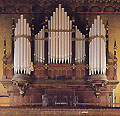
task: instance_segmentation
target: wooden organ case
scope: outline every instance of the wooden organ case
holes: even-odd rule
[[[34,18],[32,21],[32,26],[31,29],[25,18],[21,15],[16,24],[13,19],[13,28],[14,48],[12,51],[13,52],[10,56],[6,56],[6,41],[4,41],[4,46],[3,69],[3,77],[1,82],[7,90],[10,100],[10,106],[29,105],[52,106],[70,106],[89,105],[93,105],[97,103],[101,106],[105,106],[107,103],[110,107],[113,102],[112,96],[113,94],[113,90],[116,86],[118,84],[116,72],[117,65],[116,50],[116,40],[114,46],[114,57],[109,57],[108,44],[108,23],[104,25],[100,16],[98,16],[90,27],[86,22],[86,35],[82,34],[75,23],[74,16],[71,21],[71,19],[64,10],[60,4],[48,21],[48,17],[45,18],[45,24],[38,34],[34,34]]]

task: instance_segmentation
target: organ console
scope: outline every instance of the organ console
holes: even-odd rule
[[[49,96],[59,97],[60,100],[63,96],[68,99],[68,103],[73,105],[71,100],[75,101],[74,98],[78,98],[76,103],[82,102],[83,103],[95,103],[96,95],[98,97],[101,92],[101,96],[99,98],[101,101],[105,102],[103,93],[106,93],[106,96],[108,96],[112,93],[112,89],[118,84],[117,77],[114,69],[117,61],[109,57],[113,62],[108,61],[106,63],[106,29],[101,17],[99,16],[95,18],[93,23],[87,31],[89,31],[89,35],[85,35],[79,30],[78,25],[74,25],[76,20],[71,20],[64,8],[61,7],[61,4],[59,4],[59,7],[55,9],[52,15],[47,19],[45,24],[39,32],[35,34],[35,37],[31,39],[31,30],[30,25],[22,14],[16,23],[14,34],[14,61],[13,65],[14,73],[13,75],[12,70],[2,69],[8,73],[4,73],[2,82],[4,86],[6,86],[7,90],[10,95],[10,105],[26,105],[20,99],[20,95],[23,95],[22,99],[27,99],[27,103],[42,103],[43,96]],[[86,61],[87,57],[86,52],[87,48],[89,51],[89,65]],[[2,63],[7,66],[13,63],[8,61],[4,62]],[[32,55],[31,52],[34,46],[34,52]],[[50,100],[46,97],[47,101],[43,101],[45,103]],[[86,45],[86,40],[89,44],[89,46]],[[86,70],[89,70],[89,74],[86,73]],[[106,65],[110,65],[107,70]],[[32,57],[34,57],[34,61],[32,61]],[[113,79],[110,78],[112,74]],[[88,99],[89,94],[91,96]],[[110,85],[112,86],[107,86],[107,84]],[[19,93],[17,90],[18,87]],[[116,43],[114,47],[115,49]],[[33,42],[34,44],[30,43]]]

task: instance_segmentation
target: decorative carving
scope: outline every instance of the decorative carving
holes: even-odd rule
[[[13,83],[13,85],[17,86],[19,90],[20,95],[24,96],[26,91],[28,88],[30,84],[33,79],[28,75],[22,74],[18,74],[14,75],[14,76],[12,80],[11,80]]]
[[[45,64],[44,67],[46,69],[48,69],[49,65],[47,64]]]
[[[76,67],[76,65],[74,63],[71,67],[73,68],[71,69],[75,69]]]
[[[96,96],[100,96],[99,95],[101,92],[101,88],[107,84],[108,82],[106,75],[96,74],[98,75],[93,75],[89,77],[88,77],[87,81],[90,86],[91,87],[92,87]]]

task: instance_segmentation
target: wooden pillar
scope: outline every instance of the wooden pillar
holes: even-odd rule
[[[34,62],[34,40],[35,36],[34,29],[34,18],[32,18],[31,33],[31,62]]]
[[[4,40],[4,50],[3,63],[3,79],[7,79],[6,72],[7,64],[6,51],[6,40]]]
[[[45,62],[44,60],[45,68],[45,74],[46,78],[45,76],[46,80],[48,77],[48,17],[45,17],[45,42],[44,40],[45,43],[44,50]]]
[[[72,65],[75,66],[75,17],[72,17]],[[72,70],[72,77],[74,80],[76,73],[75,67],[73,67]]]
[[[11,54],[12,52],[12,60],[14,60],[14,38],[15,34],[14,36],[15,26],[15,22],[13,17],[12,22],[12,37],[11,35],[12,43],[12,49]]]
[[[85,39],[86,37],[85,46],[85,52],[86,56],[85,61],[86,67],[88,65],[89,67],[89,30],[88,19],[86,19],[86,32]],[[85,73],[86,71],[86,75],[89,75],[89,68],[86,68]]]
[[[109,43],[108,39],[109,35],[108,37],[108,20],[107,20],[105,28],[106,32],[106,59],[108,59],[109,53],[109,48],[108,43],[109,45],[108,41]]]
[[[48,64],[48,17],[45,17],[45,24],[46,22],[45,27],[45,55],[44,53],[45,59],[45,64]]]

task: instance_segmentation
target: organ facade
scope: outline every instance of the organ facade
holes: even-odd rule
[[[50,17],[45,17],[45,23],[44,21],[42,27],[36,34],[35,32],[34,19],[32,19],[32,23],[30,25],[22,13],[17,21],[13,20],[13,32],[14,44],[12,47],[12,53],[7,59],[6,54],[6,39],[4,42],[3,73],[2,83],[7,90],[10,100],[10,106],[28,105],[32,105],[49,106],[72,106],[76,107],[84,104],[93,105],[97,103],[101,106],[105,106],[107,102],[108,106],[113,106],[113,90],[119,82],[117,80],[116,67],[117,63],[116,52],[116,41],[114,41],[114,53],[112,58],[109,54],[108,45],[108,23],[103,23],[102,17],[98,15],[94,18],[92,25],[89,25],[88,19],[84,22],[86,22],[85,28],[83,33],[79,28],[74,17],[70,17],[60,3]],[[5,67],[9,65],[11,67],[9,70]]]

